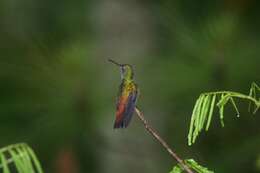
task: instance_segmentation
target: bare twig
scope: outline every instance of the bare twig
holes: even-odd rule
[[[193,172],[184,162],[169,146],[158,134],[148,123],[145,119],[142,112],[141,112],[136,106],[135,111],[137,114],[139,118],[142,122],[148,132],[163,146],[168,152],[180,165],[187,173],[193,173]]]

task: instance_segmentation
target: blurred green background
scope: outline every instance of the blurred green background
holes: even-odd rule
[[[103,0],[54,1],[50,0],[0,0],[0,7],[0,146],[21,142],[26,142],[33,147],[41,162],[45,171],[51,173],[112,173],[122,172],[129,173],[136,172],[163,173],[169,172],[176,163],[168,154],[144,129],[140,121],[135,116],[128,129],[114,130],[113,125],[117,92],[120,81],[119,69],[107,62],[107,58],[112,58],[118,62],[133,64],[135,71],[135,79],[139,86],[141,93],[138,104],[149,121],[183,158],[192,158],[218,173],[249,173],[260,172],[260,114],[252,115],[247,112],[247,102],[239,102],[240,118],[236,118],[236,114],[231,106],[225,110],[225,128],[221,128],[216,113],[213,124],[207,133],[201,134],[196,143],[192,147],[187,147],[187,135],[193,104],[201,92],[220,90],[233,90],[247,94],[253,81],[259,84],[260,80],[260,19],[260,2],[256,0],[225,0],[215,1],[167,0],[163,1]]]

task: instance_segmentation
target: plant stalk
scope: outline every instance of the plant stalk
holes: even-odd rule
[[[148,123],[144,117],[143,113],[136,107],[135,106],[135,111],[145,127],[146,130],[161,144],[168,152],[180,165],[187,173],[193,173],[193,172],[184,162],[169,146],[159,135]]]

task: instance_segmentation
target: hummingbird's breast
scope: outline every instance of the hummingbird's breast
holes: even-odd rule
[[[123,91],[122,89],[123,95],[127,95],[132,92],[137,90],[137,86],[136,85],[133,81],[129,82],[125,82],[124,80],[123,85]]]

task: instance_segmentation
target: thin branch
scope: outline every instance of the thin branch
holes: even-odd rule
[[[137,114],[139,118],[142,122],[148,132],[163,146],[168,152],[180,165],[187,173],[193,173],[193,172],[184,162],[169,146],[159,135],[148,123],[145,119],[143,113],[136,107],[135,106],[135,111]]]

